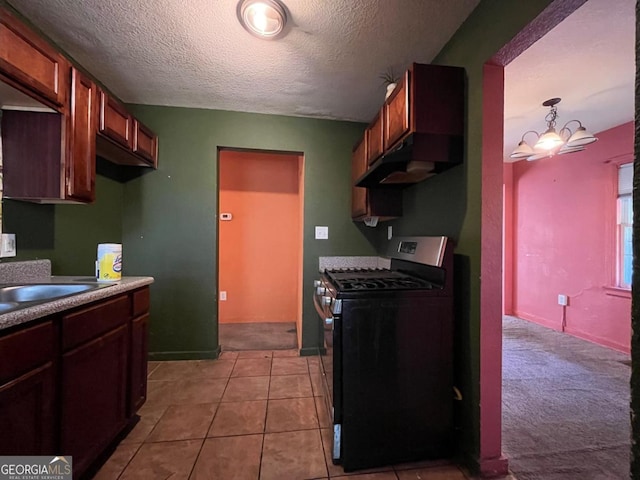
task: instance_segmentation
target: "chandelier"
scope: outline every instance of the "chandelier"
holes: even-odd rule
[[[570,120],[561,128],[559,132],[556,132],[556,121],[558,117],[556,105],[561,101],[561,98],[553,98],[541,103],[545,107],[550,107],[549,113],[544,117],[547,124],[547,129],[542,135],[533,130],[525,132],[522,137],[516,149],[510,154],[510,158],[519,159],[526,159],[530,161],[552,156],[558,154],[564,154],[573,153],[585,150],[585,146],[598,140],[593,134],[588,132],[579,120]],[[536,135],[536,142],[532,148],[525,140],[525,137],[531,133]],[[573,131],[568,126],[575,122],[579,126]]]

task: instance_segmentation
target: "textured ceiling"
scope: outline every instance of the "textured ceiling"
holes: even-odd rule
[[[125,102],[134,103],[206,108],[361,121],[371,120],[384,98],[384,85],[379,76],[392,66],[396,72],[404,71],[411,62],[429,63],[478,4],[479,0],[358,0],[284,0],[290,14],[291,27],[285,37],[274,42],[254,38],[241,27],[236,18],[237,0],[9,0],[9,2]]]
[[[562,100],[558,107],[557,131],[570,119],[579,119],[592,134],[634,120],[635,30],[635,0],[590,0],[507,66],[505,70],[505,161],[512,161],[507,157],[517,145],[523,133],[532,129],[540,132],[546,130],[544,118],[550,109],[541,105],[544,100],[560,96]],[[528,135],[526,141],[532,141],[534,135]]]

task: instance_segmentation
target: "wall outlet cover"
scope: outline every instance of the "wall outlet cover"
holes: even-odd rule
[[[0,238],[0,258],[9,257],[15,257],[17,252],[16,245],[16,241],[15,234],[2,234]]]
[[[328,239],[329,237],[328,230],[328,226],[316,226],[315,229],[315,239]]]

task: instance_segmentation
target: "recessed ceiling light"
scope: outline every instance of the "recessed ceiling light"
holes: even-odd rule
[[[283,32],[287,19],[286,11],[284,5],[278,0],[241,0],[238,5],[237,12],[239,20],[243,27],[250,33],[260,38],[270,39],[274,39]]]

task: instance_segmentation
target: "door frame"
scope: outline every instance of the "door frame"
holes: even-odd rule
[[[215,282],[216,309],[214,326],[218,341],[217,350],[221,351],[219,331],[219,306],[220,264],[219,260],[220,250],[220,234],[219,230],[220,214],[220,192],[221,188],[220,175],[220,156],[222,152],[227,151],[246,153],[291,156],[292,160],[296,160],[298,169],[299,211],[300,216],[298,238],[299,243],[297,264],[298,268],[298,279],[296,291],[297,307],[296,329],[297,341],[297,350],[300,351],[302,347],[303,296],[304,247],[304,207],[305,197],[304,193],[305,173],[305,157],[304,152],[223,146],[218,146],[216,154],[216,199],[215,230],[215,259],[216,263]]]

